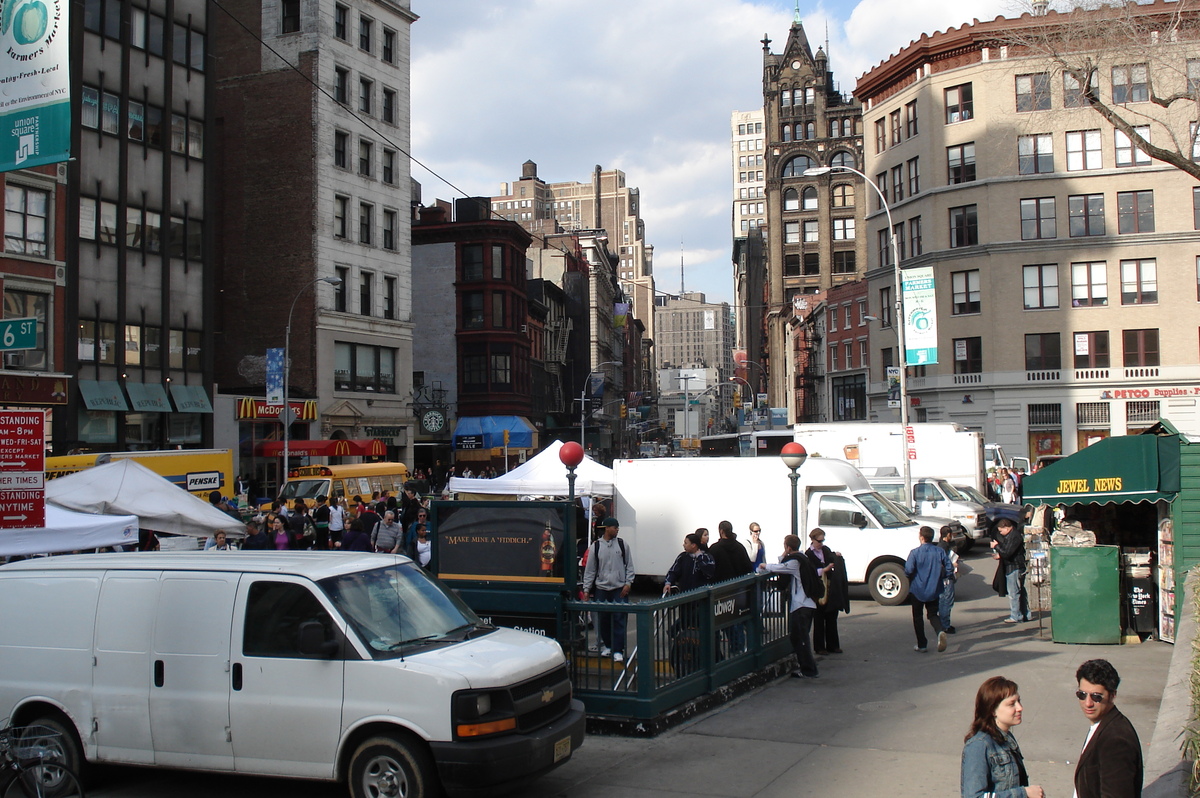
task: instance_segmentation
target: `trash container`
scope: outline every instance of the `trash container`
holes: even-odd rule
[[[1115,546],[1097,546],[1083,547],[1051,546],[1052,639],[1056,642],[1103,644],[1117,644],[1121,641],[1119,548]]]
[[[1124,589],[1125,629],[1144,638],[1155,633],[1157,629],[1157,587],[1153,572],[1151,549],[1140,547],[1128,547],[1122,550]]]

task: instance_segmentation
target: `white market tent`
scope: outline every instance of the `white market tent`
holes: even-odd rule
[[[454,478],[450,479],[449,490],[453,493],[520,496],[568,496],[567,469],[559,459],[559,451],[563,445],[562,441],[554,441],[550,446],[537,455],[508,473],[492,479]],[[585,455],[576,472],[575,495],[580,496],[610,496],[614,493],[613,470]]]
[[[45,506],[45,526],[37,528],[0,530],[0,556],[8,557],[22,555],[48,554],[126,545],[137,545],[139,536],[138,518],[128,515],[99,515],[75,512],[47,502]]]
[[[46,499],[64,507],[84,513],[135,515],[142,528],[170,534],[206,537],[218,530],[224,530],[232,537],[243,535],[245,531],[241,523],[133,460],[119,460],[51,480],[46,483]]]

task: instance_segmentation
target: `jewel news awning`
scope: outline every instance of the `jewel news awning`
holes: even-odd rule
[[[1180,467],[1179,440],[1176,435],[1129,435],[1103,439],[1080,451],[1025,477],[1021,483],[1025,503],[1068,504],[1142,502],[1152,502],[1162,499],[1172,501],[1180,490]]]

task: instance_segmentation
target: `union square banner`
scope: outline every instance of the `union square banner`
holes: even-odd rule
[[[0,147],[0,172],[66,161],[69,157],[70,135],[70,100],[68,0],[0,0]]]

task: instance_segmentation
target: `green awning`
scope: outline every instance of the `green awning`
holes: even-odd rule
[[[126,382],[125,387],[132,405],[132,409],[136,412],[171,412],[171,407],[168,401],[166,392],[161,385],[153,383],[147,384],[132,382]]]
[[[98,380],[78,379],[78,384],[86,409],[100,411],[128,411],[129,408],[119,383],[114,380]]]
[[[169,388],[178,413],[201,413],[212,414],[213,410],[206,391],[203,386],[195,385],[172,384]]]
[[[1067,504],[1171,501],[1180,491],[1180,469],[1179,438],[1175,435],[1129,435],[1103,439],[1076,453],[1025,477],[1021,483],[1025,503]]]

